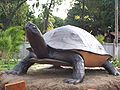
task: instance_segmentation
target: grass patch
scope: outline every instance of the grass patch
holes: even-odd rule
[[[3,62],[5,61],[0,60],[0,71],[9,70],[13,68],[17,63],[16,61],[10,61],[6,63]]]
[[[120,68],[120,59],[113,59],[112,62],[112,64],[116,67]]]

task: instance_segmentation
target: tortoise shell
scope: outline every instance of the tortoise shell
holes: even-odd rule
[[[106,52],[104,48],[98,40],[92,35],[86,31],[80,28],[74,26],[68,25],[64,26],[63,26],[49,31],[43,35],[44,39],[47,44],[48,45],[53,48],[57,49],[66,50],[70,50],[74,51],[78,53],[84,58],[85,66],[100,66],[104,64],[104,62],[110,58],[111,58],[111,55]]]

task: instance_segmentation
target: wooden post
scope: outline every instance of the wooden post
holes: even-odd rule
[[[25,82],[24,81],[20,81],[18,82],[6,84],[5,85],[5,90],[26,90]]]

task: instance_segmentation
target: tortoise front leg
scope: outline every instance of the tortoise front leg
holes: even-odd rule
[[[75,56],[74,54],[72,58],[73,62],[73,74],[71,79],[67,79],[63,81],[66,83],[73,84],[76,84],[82,82],[84,78],[85,74],[84,61],[80,55],[76,54]]]
[[[6,71],[7,74],[14,74],[21,75],[26,74],[29,67],[34,64],[34,63],[29,60],[32,58],[36,58],[36,56],[33,52],[29,52],[28,56],[27,56],[15,66],[12,70]]]

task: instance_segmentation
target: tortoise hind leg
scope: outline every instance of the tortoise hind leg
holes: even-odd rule
[[[107,61],[102,65],[105,69],[106,70],[110,73],[108,74],[111,74],[117,76],[119,76],[120,74],[120,72],[114,67],[110,61]]]
[[[83,81],[85,74],[84,61],[80,55],[76,54],[72,56],[73,66],[73,74],[71,79],[67,79],[63,81],[66,83],[73,84],[77,84]]]

